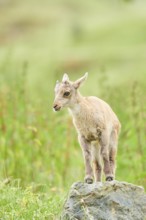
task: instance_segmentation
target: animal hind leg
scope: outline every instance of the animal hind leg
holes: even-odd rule
[[[101,139],[100,138],[101,151],[101,155],[103,159],[104,169],[103,169],[105,174],[106,180],[107,181],[112,181],[113,179],[113,175],[111,169],[109,157],[109,137],[107,131],[103,131],[105,132],[102,132]]]
[[[109,157],[110,163],[111,171],[113,175],[113,178],[115,178],[116,162],[116,161],[115,157],[116,159],[117,150],[112,148],[110,151],[110,153]]]
[[[110,138],[110,143],[109,147],[110,149],[109,154],[109,158],[111,170],[112,173],[114,178],[115,178],[116,163],[117,148],[118,139],[117,136],[116,131],[113,131]]]

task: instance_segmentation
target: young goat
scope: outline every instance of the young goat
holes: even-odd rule
[[[73,122],[78,134],[78,138],[82,149],[85,163],[85,182],[90,184],[93,183],[93,171],[91,162],[93,162],[94,168],[94,175],[96,181],[101,181],[102,167],[102,163],[101,159],[103,159],[104,168],[103,168],[106,179],[106,181],[112,181],[115,176],[115,160],[117,149],[118,140],[118,136],[120,129],[120,123],[117,117],[108,104],[102,100],[96,97],[92,96],[88,97],[84,97],[79,93],[78,89],[82,83],[86,80],[88,75],[87,72],[84,76],[74,82],[71,82],[67,74],[63,74],[63,78],[61,83],[57,82],[55,88],[55,98],[53,107],[55,111],[59,111],[64,107],[68,107],[71,113],[73,118]]]

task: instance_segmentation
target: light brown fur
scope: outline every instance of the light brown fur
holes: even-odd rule
[[[101,181],[102,167],[102,159],[104,165],[103,170],[105,174],[107,180],[113,180],[115,176],[115,160],[117,149],[118,137],[120,129],[120,123],[117,117],[108,104],[102,100],[96,97],[92,96],[88,97],[84,97],[79,93],[78,89],[82,83],[87,77],[87,74],[76,81],[71,83],[67,74],[64,74],[62,82],[56,84],[55,91],[54,109],[57,111],[64,107],[68,107],[71,113],[73,118],[73,122],[78,134],[78,138],[82,149],[85,163],[85,182],[89,183],[93,183],[93,174],[96,181]],[[69,95],[65,95],[65,91],[69,93]],[[93,162],[94,172],[92,166],[91,161]]]

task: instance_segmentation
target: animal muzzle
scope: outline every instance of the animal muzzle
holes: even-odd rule
[[[54,111],[59,111],[61,108],[62,107],[57,104],[53,104],[55,105],[53,107]]]

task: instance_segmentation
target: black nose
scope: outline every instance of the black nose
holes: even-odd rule
[[[55,103],[53,107],[55,111],[59,111],[61,107],[56,104]]]
[[[55,109],[59,106],[56,104],[52,107]]]

